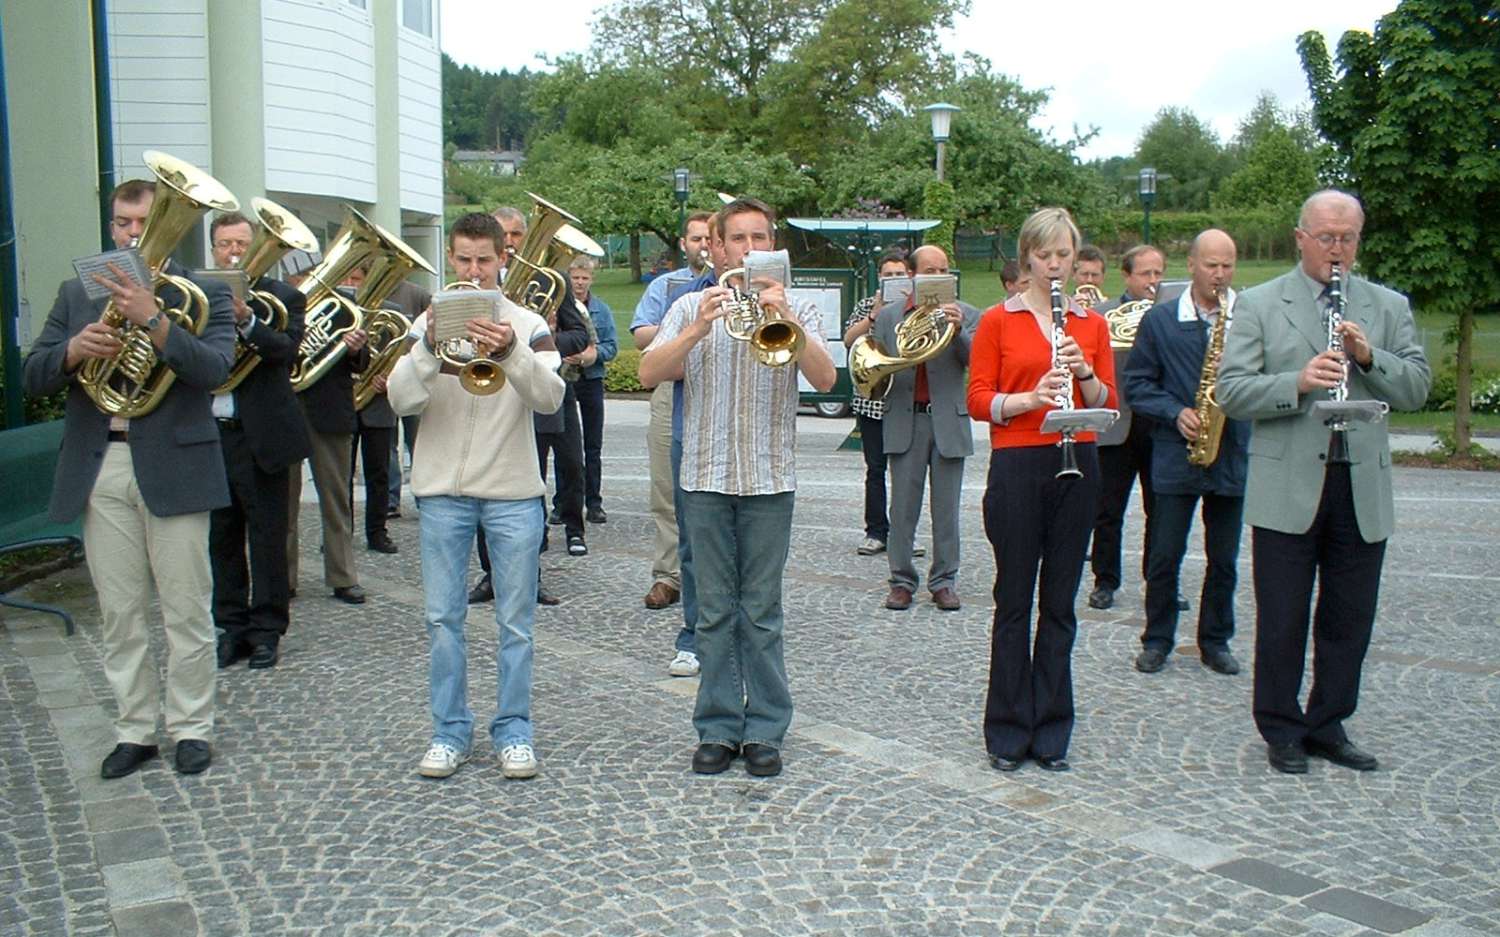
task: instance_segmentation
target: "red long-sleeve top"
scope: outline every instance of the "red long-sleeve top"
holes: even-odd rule
[[[997,395],[1030,393],[1052,365],[1050,334],[1044,333],[1020,294],[984,312],[971,346],[967,403],[971,418],[990,424],[991,447],[1000,448],[1054,445],[1060,434],[1039,432],[1049,406],[1016,415],[1001,425],[991,420],[992,405]],[[1106,400],[1099,404],[1085,401],[1080,381],[1074,381],[1074,406],[1117,407],[1114,365],[1107,321],[1100,315],[1071,303],[1064,328],[1077,342],[1089,365],[1108,390]],[[1092,442],[1097,436],[1092,432],[1080,432],[1073,437],[1079,442]]]

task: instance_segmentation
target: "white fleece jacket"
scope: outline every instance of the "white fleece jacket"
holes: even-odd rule
[[[546,487],[539,473],[532,412],[554,413],[561,405],[566,387],[557,370],[562,360],[556,349],[534,350],[533,343],[551,335],[543,318],[506,300],[501,315],[517,335],[511,351],[499,363],[507,381],[499,392],[485,397],[464,391],[456,374],[441,373],[442,362],[419,340],[396,364],[388,383],[388,400],[398,415],[422,415],[412,460],[411,487],[416,496],[456,496],[495,500],[521,500],[544,496]],[[413,334],[425,334],[426,313],[414,323]]]

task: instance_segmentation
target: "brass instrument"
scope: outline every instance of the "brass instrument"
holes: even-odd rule
[[[569,280],[550,265],[547,257],[553,250],[554,239],[563,228],[581,223],[576,217],[533,193],[528,193],[534,203],[526,235],[519,249],[510,252],[507,259],[505,277],[500,289],[511,301],[549,320],[569,294]],[[572,228],[602,255],[602,251],[576,229]]]
[[[1103,291],[1095,284],[1082,284],[1077,287],[1073,299],[1074,303],[1085,309],[1092,309],[1104,302],[1105,298]]]
[[[1226,300],[1224,290],[1216,290],[1219,313],[1210,334],[1195,398],[1195,409],[1199,422],[1198,434],[1188,444],[1188,463],[1205,468],[1212,465],[1217,457],[1226,423],[1226,417],[1216,401],[1216,387],[1227,330],[1232,321],[1232,307]]]
[[[353,392],[356,411],[368,406],[380,392],[376,387],[376,378],[388,377],[398,360],[411,347],[407,341],[412,325],[411,320],[398,311],[383,308],[383,303],[413,270],[420,269],[435,276],[435,271],[428,261],[398,237],[374,225],[387,242],[387,249],[376,256],[353,300],[363,311],[363,327],[367,333],[372,356],[364,371],[355,376]]]
[[[191,279],[166,273],[170,252],[207,210],[234,211],[239,204],[230,191],[211,176],[181,159],[150,149],[143,154],[143,160],[159,182],[137,247],[152,275],[151,286],[155,293],[170,284],[184,297],[180,305],[168,307],[158,294],[156,301],[163,317],[198,336],[207,328],[210,312],[207,296]],[[177,376],[161,359],[145,328],[127,320],[110,300],[98,321],[118,332],[122,347],[113,357],[87,359],[79,369],[78,382],[100,410],[113,416],[132,418],[148,415],[159,405]]]
[[[935,357],[948,347],[958,331],[958,327],[947,319],[940,306],[924,303],[903,319],[896,327],[896,346],[894,354],[888,353],[877,339],[868,333],[859,337],[850,348],[848,364],[850,376],[859,394],[873,399],[886,396],[890,389],[892,376],[902,370],[916,367]]]
[[[758,293],[749,282],[746,268],[740,267],[728,271],[719,278],[719,282],[729,293],[724,299],[725,313],[723,320],[726,333],[732,339],[749,342],[760,364],[772,367],[782,367],[793,363],[799,358],[806,343],[805,333],[800,324],[793,320],[771,315],[760,303]],[[738,278],[743,286],[736,286],[731,281]]]
[[[1112,349],[1128,349],[1132,347],[1142,317],[1155,303],[1156,286],[1148,286],[1149,294],[1147,298],[1124,303],[1103,313],[1109,327]]]
[[[267,199],[256,197],[251,199],[252,210],[259,222],[259,228],[244,256],[232,258],[232,265],[240,267],[251,284],[267,272],[289,251],[295,249],[310,252],[318,251],[318,240],[302,221],[283,207]],[[284,304],[272,292],[252,289],[248,293],[246,301],[254,317],[277,332],[286,330],[288,312]],[[233,391],[262,360],[241,338],[236,339],[236,357],[226,381],[213,391],[216,395]]]
[[[347,204],[344,224],[329,245],[322,261],[310,271],[298,288],[307,298],[304,332],[290,375],[294,390],[301,393],[320,380],[347,352],[343,336],[363,327],[364,313],[358,303],[337,291],[352,271],[365,265],[371,258],[394,250],[382,229]]]
[[[459,368],[459,380],[462,387],[470,393],[480,396],[488,396],[496,393],[505,386],[506,377],[498,362],[479,352],[471,339],[451,339],[438,343],[437,356],[444,362]],[[479,282],[475,281],[458,281],[444,286],[443,291],[480,289]]]
[[[1061,342],[1066,335],[1065,327],[1067,311],[1061,288],[1061,280],[1050,280],[1050,297],[1052,320],[1052,327],[1050,335],[1051,351],[1051,369],[1063,368],[1059,355]],[[1083,476],[1076,462],[1074,432],[1070,429],[1064,429],[1059,444],[1062,451],[1062,465],[1055,478],[1078,478]],[[1054,405],[1058,410],[1069,411],[1074,409],[1074,376],[1068,369],[1065,387],[1054,399]]]

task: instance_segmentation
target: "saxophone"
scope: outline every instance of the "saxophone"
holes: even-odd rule
[[[1205,469],[1211,466],[1217,458],[1227,418],[1216,401],[1216,388],[1227,330],[1232,320],[1232,304],[1226,301],[1223,289],[1216,289],[1219,313],[1210,334],[1195,399],[1195,408],[1199,421],[1199,428],[1196,437],[1188,443],[1188,463]]]

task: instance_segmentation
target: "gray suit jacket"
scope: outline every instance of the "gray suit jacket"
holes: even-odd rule
[[[1305,279],[1295,270],[1238,295],[1222,361],[1217,396],[1223,410],[1231,418],[1252,421],[1244,522],[1293,535],[1309,530],[1321,500],[1330,435],[1327,427],[1310,411],[1314,401],[1327,398],[1325,390],[1299,395],[1296,380],[1305,363],[1327,347],[1326,325]],[[1350,399],[1382,399],[1394,409],[1416,410],[1425,402],[1431,381],[1430,369],[1417,337],[1409,304],[1402,295],[1355,276],[1345,283],[1346,318],[1360,325],[1374,351],[1368,372],[1350,362],[1348,387]],[[1387,429],[1383,423],[1351,423],[1348,433],[1355,512],[1362,538],[1371,543],[1388,539],[1394,528],[1394,511]]]
[[[202,512],[230,504],[218,428],[211,411],[211,391],[226,379],[235,351],[234,316],[230,290],[222,282],[194,279],[209,299],[210,315],[203,335],[197,337],[174,323],[162,357],[177,376],[158,407],[148,415],[130,420],[128,443],[139,489],[147,507],[156,517]],[[49,513],[55,522],[70,522],[81,515],[95,483],[107,445],[110,417],[98,409],[64,366],[67,340],[100,317],[105,302],[90,302],[78,280],[64,281],[41,333],[29,351],[23,367],[24,391],[40,397],[67,388],[64,437],[57,467]],[[176,291],[166,287],[160,294],[169,302],[177,301]],[[169,271],[183,276],[186,272],[172,264]]]
[[[964,458],[973,453],[971,420],[968,414],[966,372],[972,340],[982,313],[970,304],[959,302],[963,317],[959,332],[944,351],[926,363],[934,438],[939,454],[946,458]],[[884,450],[889,454],[905,453],[912,444],[916,368],[907,368],[892,375],[890,391],[886,396],[883,429]],[[896,346],[896,327],[906,314],[906,300],[890,303],[882,308],[872,329],[875,338],[889,351]]]

